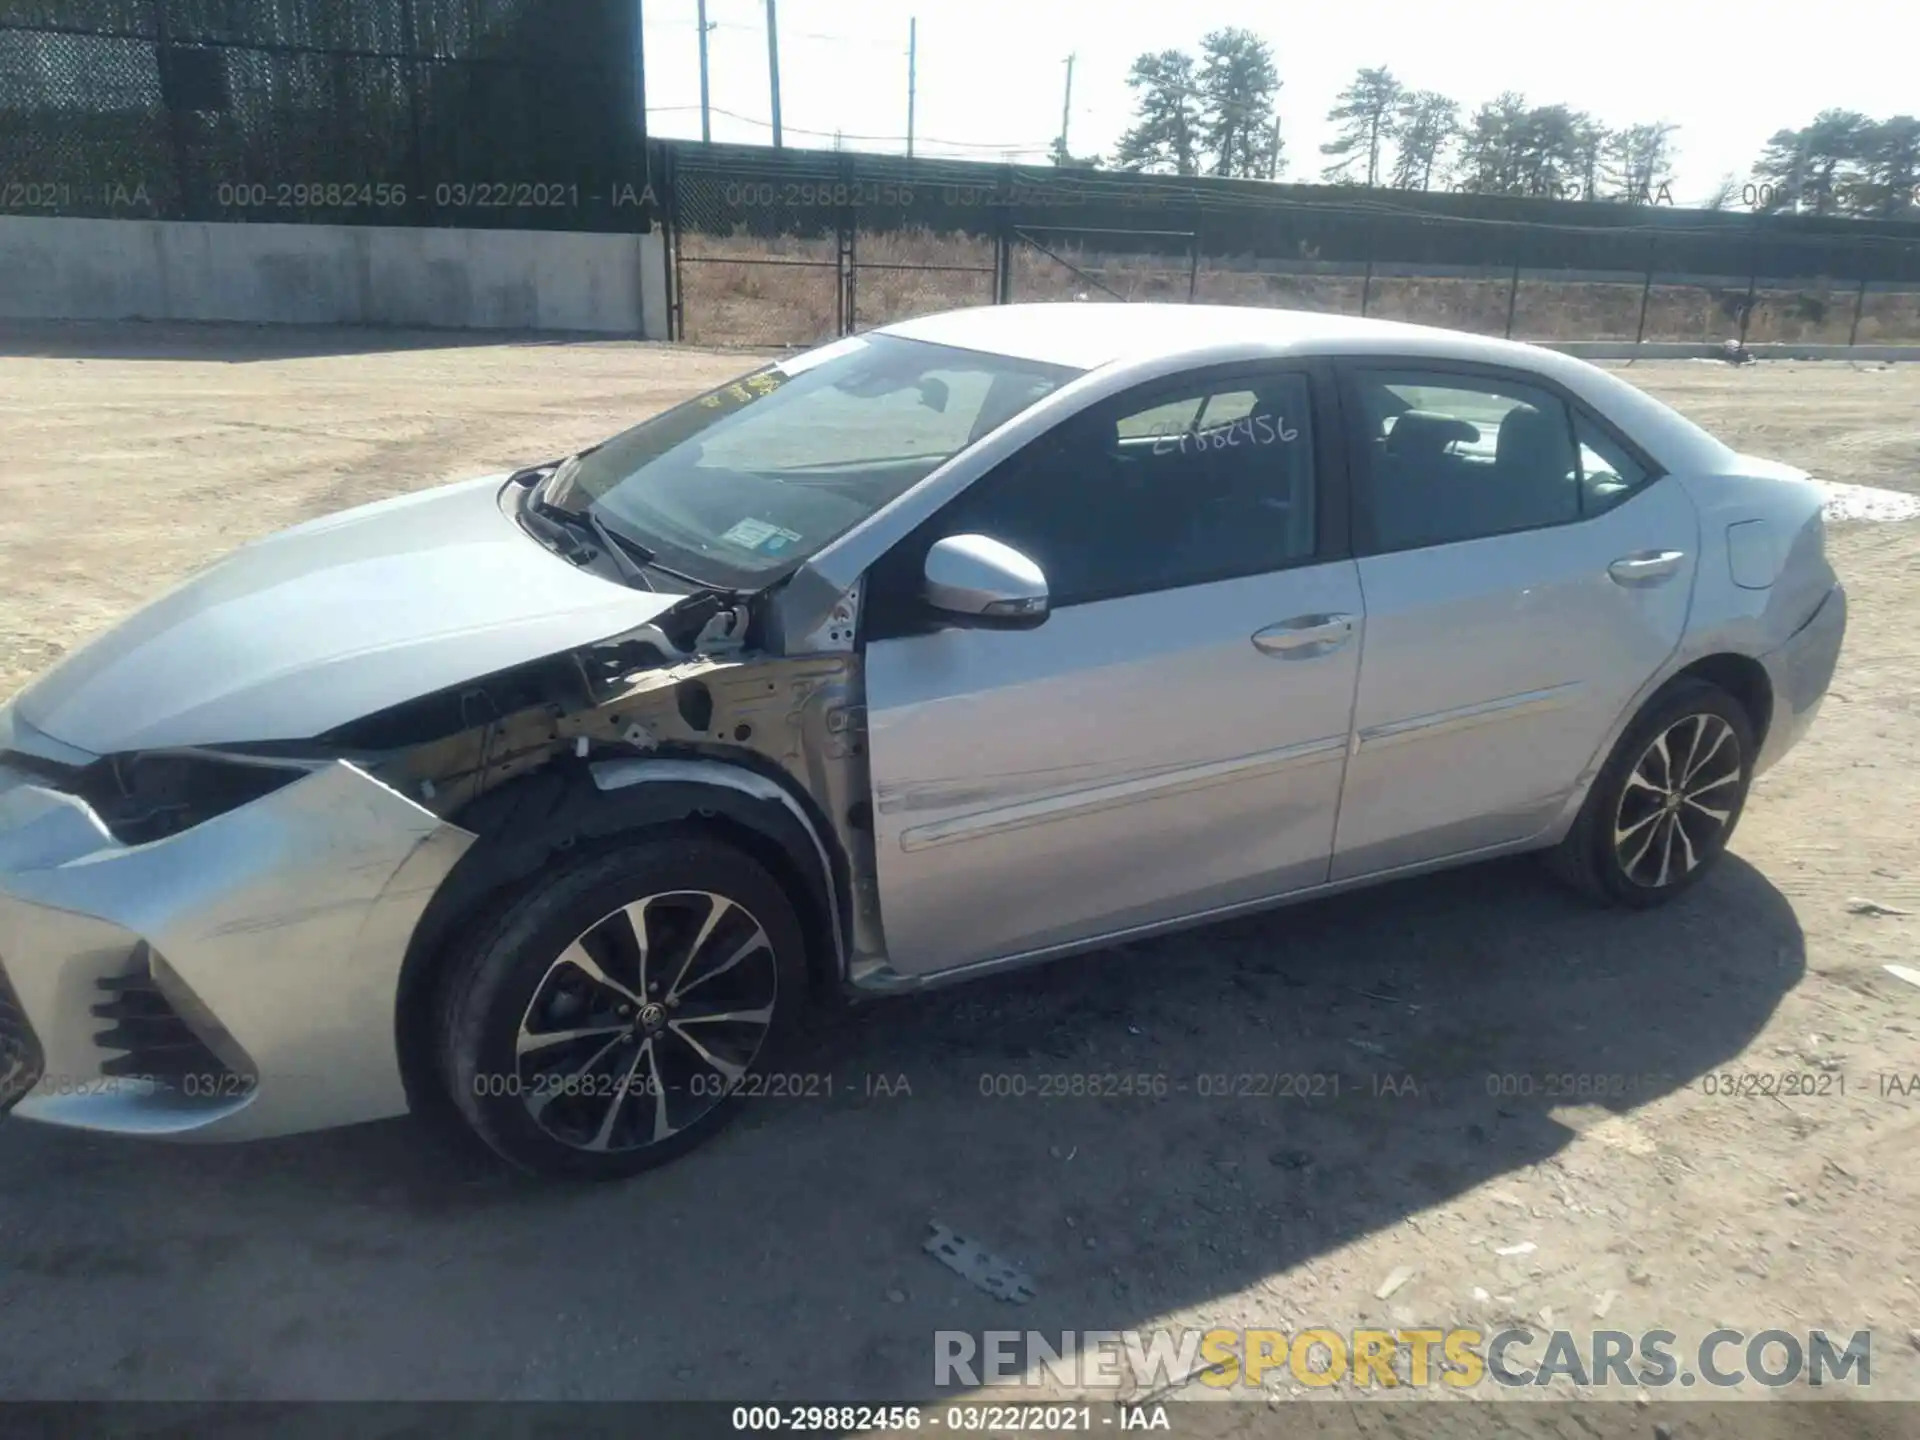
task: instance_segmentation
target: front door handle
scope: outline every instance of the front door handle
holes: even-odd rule
[[[1346,614],[1315,614],[1295,617],[1263,628],[1252,635],[1252,644],[1263,653],[1280,658],[1310,658],[1337,650],[1351,640],[1354,630],[1354,616]]]
[[[1685,557],[1683,552],[1672,550],[1638,552],[1615,560],[1608,568],[1608,573],[1615,582],[1624,586],[1648,585],[1664,581],[1676,574]]]

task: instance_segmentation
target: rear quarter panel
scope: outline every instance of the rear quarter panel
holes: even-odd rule
[[[1735,467],[1722,472],[1679,476],[1700,514],[1702,550],[1694,603],[1683,647],[1682,665],[1705,654],[1730,652],[1761,658],[1785,643],[1816,611],[1837,579],[1826,556],[1822,492],[1801,470],[1753,457],[1736,456]]]
[[[1539,357],[1539,369],[1565,384],[1631,435],[1688,494],[1700,518],[1701,549],[1686,635],[1658,684],[1674,671],[1707,655],[1728,652],[1762,658],[1786,642],[1817,610],[1836,580],[1824,551],[1823,492],[1804,471],[1778,461],[1739,453],[1683,415],[1612,371],[1550,352]]]
[[[1711,442],[1704,467],[1672,470],[1662,484],[1679,484],[1700,516],[1700,550],[1686,628],[1678,647],[1625,707],[1585,768],[1562,814],[1545,836],[1557,840],[1572,824],[1594,779],[1636,713],[1676,674],[1708,656],[1741,654],[1766,666],[1776,701],[1755,773],[1766,770],[1804,731],[1818,699],[1791,701],[1781,693],[1784,678],[1774,658],[1826,601],[1837,579],[1825,555],[1822,491],[1802,472],[1779,463],[1743,456]],[[1736,583],[1731,528],[1746,527],[1738,541],[1745,584]],[[1760,575],[1753,568],[1763,551],[1766,560]],[[1834,611],[1844,627],[1844,599]]]

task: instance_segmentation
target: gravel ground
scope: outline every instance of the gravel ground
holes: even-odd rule
[[[1690,1343],[1717,1326],[1874,1332],[1873,1396],[1920,1397],[1920,993],[1882,968],[1920,962],[1913,915],[1852,913],[1853,898],[1920,912],[1919,550],[1908,523],[1838,525],[1830,545],[1853,599],[1852,627],[1830,701],[1810,738],[1758,787],[1728,862],[1684,903],[1647,916],[1587,911],[1514,861],[1423,879],[823,1020],[809,1065],[835,1077],[831,1097],[763,1102],[713,1147],[638,1183],[586,1190],[533,1186],[430,1144],[406,1121],[222,1150],[162,1147],[0,1127],[0,1395],[46,1398],[929,1398],[933,1330],[1408,1324],[1670,1329]],[[12,326],[0,346],[0,693],[238,541],[350,504],[569,450],[754,363],[749,357],[628,344],[210,328]],[[1920,367],[1644,363],[1626,373],[1736,443],[1846,483],[1920,492]],[[1038,1295],[1018,1311],[969,1288],[919,1249],[936,1219],[1025,1264]],[[1059,1075],[1142,1072],[1169,1077],[1165,1096],[1046,1099],[982,1094]],[[1338,1093],[1306,1099],[1205,1092],[1278,1072],[1339,1076]],[[1729,1099],[1741,1076],[1835,1076],[1817,1095]],[[1632,1076],[1625,1095],[1558,1094],[1551,1076]]]

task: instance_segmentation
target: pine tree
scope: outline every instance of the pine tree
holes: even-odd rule
[[[1372,187],[1382,183],[1386,145],[1397,131],[1406,91],[1386,67],[1360,69],[1352,82],[1341,92],[1327,118],[1339,126],[1337,138],[1320,146],[1321,153],[1334,159],[1324,169],[1322,178],[1339,183],[1355,183],[1357,170],[1362,184]]]

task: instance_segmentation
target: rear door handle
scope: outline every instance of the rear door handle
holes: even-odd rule
[[[1608,568],[1608,573],[1615,582],[1624,586],[1648,585],[1664,581],[1676,574],[1685,557],[1684,552],[1674,550],[1641,551],[1615,560]]]
[[[1354,630],[1354,616],[1347,614],[1314,614],[1300,616],[1265,627],[1251,636],[1252,644],[1263,653],[1280,658],[1310,658],[1337,650],[1351,640]]]

